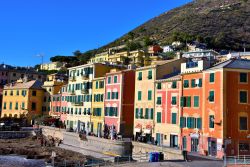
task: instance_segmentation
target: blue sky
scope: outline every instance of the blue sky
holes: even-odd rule
[[[49,58],[56,55],[72,55],[72,51],[79,50],[84,51],[104,45],[112,41],[150,19],[166,11],[192,1],[190,0],[175,0],[171,1],[167,0],[92,0],[89,1],[85,0],[2,0],[0,3],[0,63],[23,66],[32,66],[41,63],[41,58],[36,57],[37,54],[44,54],[44,62],[49,62]]]

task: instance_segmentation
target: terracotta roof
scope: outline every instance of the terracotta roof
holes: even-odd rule
[[[42,87],[43,83],[41,81],[37,80],[33,80],[31,81],[20,83],[9,84],[4,87],[4,89],[43,89]]]

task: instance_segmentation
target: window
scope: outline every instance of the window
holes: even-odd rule
[[[176,96],[172,96],[171,103],[172,105],[176,105],[177,103],[177,97]]]
[[[239,151],[242,151],[249,152],[250,148],[249,150],[249,143],[239,143]]]
[[[214,115],[210,115],[209,118],[209,128],[214,128]]]
[[[31,107],[34,112],[36,109],[36,103],[34,102],[32,102],[32,107]]]
[[[19,90],[17,90],[16,93],[17,96],[19,96]]]
[[[161,112],[157,112],[157,123],[161,123]]]
[[[161,97],[157,97],[157,105],[161,105],[162,103],[162,98]]]
[[[116,76],[114,76],[114,83],[117,83],[118,81],[118,77]]]
[[[22,106],[21,106],[24,111],[25,108],[25,104],[26,103],[22,102]]]
[[[172,113],[172,124],[176,124],[177,123],[176,118],[177,120],[177,113]]]
[[[10,110],[12,110],[12,102],[10,102],[9,107]]]
[[[4,107],[2,108],[6,109],[6,102],[4,102]]]
[[[188,80],[184,80],[184,88],[188,88],[189,86],[189,81]]]
[[[142,72],[139,72],[138,75],[138,80],[142,80]]]
[[[199,96],[194,96],[194,107],[199,107]]]
[[[209,91],[209,102],[214,102],[214,91]]]
[[[98,81],[96,81],[96,89],[98,89]]]
[[[111,99],[111,92],[108,92],[107,97],[107,99]]]
[[[157,83],[157,88],[159,91],[162,87],[162,84],[161,83]]]
[[[239,119],[239,129],[242,130],[248,130],[247,121],[247,117],[240,116]]]
[[[111,82],[111,77],[108,77],[108,84],[112,83]]]
[[[213,83],[215,80],[215,74],[214,73],[210,73],[209,80],[210,83]]]
[[[13,96],[13,91],[11,89],[10,96]]]
[[[5,96],[7,96],[7,91],[4,92]]]
[[[16,110],[18,110],[18,102],[16,102],[15,109]]]
[[[195,118],[191,117],[188,117],[187,120],[187,127],[190,128],[195,128]]]
[[[138,101],[141,101],[142,97],[142,92],[140,91],[138,91]]]
[[[202,87],[202,79],[200,77],[198,86],[201,87]]]
[[[150,89],[148,92],[148,100],[152,100],[152,91]]]
[[[200,129],[202,128],[202,122],[201,118],[197,118],[197,128]]]
[[[247,83],[248,82],[248,78],[247,73],[240,73],[240,83]]]
[[[173,89],[177,88],[177,81],[173,81],[171,86]]]
[[[195,79],[192,79],[191,82],[191,86],[192,88],[196,87]]]
[[[186,117],[180,117],[180,127],[182,128],[187,127],[186,122]]]
[[[240,91],[240,95],[239,93],[240,99],[240,103],[247,103],[248,101],[247,97],[248,99],[247,95],[248,97],[247,92],[248,91]]]
[[[36,96],[36,91],[32,91],[32,96]]]
[[[152,79],[152,70],[149,70],[148,73],[148,79]]]
[[[181,97],[181,107],[191,107],[191,96],[186,96],[188,97]]]

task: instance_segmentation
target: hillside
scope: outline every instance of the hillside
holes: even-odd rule
[[[154,40],[160,44],[168,44],[175,40],[189,41],[197,39],[208,44],[209,47],[219,50],[223,49],[232,50],[242,50],[243,46],[250,50],[250,1],[244,0],[196,0],[192,2],[164,13],[152,19],[113,42],[102,47],[101,50],[114,46],[126,43],[128,41],[141,41],[147,37]]]

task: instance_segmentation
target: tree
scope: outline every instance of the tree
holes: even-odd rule
[[[126,43],[126,47],[127,51],[131,51],[139,49],[142,49],[142,47],[140,43],[138,42],[137,42],[131,41],[133,42],[128,42]]]
[[[154,42],[147,36],[146,36],[143,41],[144,45],[145,47],[146,45],[146,47],[154,44]]]

